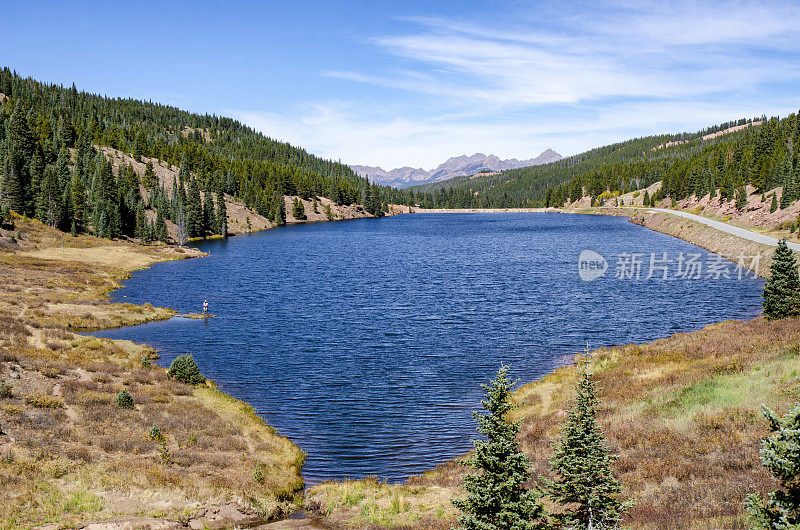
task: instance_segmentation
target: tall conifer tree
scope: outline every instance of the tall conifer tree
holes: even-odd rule
[[[772,435],[762,441],[761,459],[764,465],[780,483],[780,489],[771,492],[765,500],[756,494],[749,495],[746,503],[752,521],[757,527],[769,529],[793,529],[800,528],[800,404],[796,404],[782,419],[771,410],[764,406],[764,413],[770,424]]]
[[[797,261],[795,255],[788,247],[785,239],[781,239],[772,257],[772,263],[770,267],[771,274],[764,287],[763,294],[763,308],[764,316],[770,320],[798,316],[800,312],[800,278]]]
[[[217,232],[214,229],[216,225],[216,219],[214,209],[214,204],[212,194],[210,191],[206,191],[204,195],[203,206],[203,232]]]
[[[273,201],[274,206],[272,220],[277,226],[284,226],[286,223],[286,218],[285,203],[284,196],[280,194],[277,194]]]
[[[190,179],[186,205],[186,220],[188,235],[190,237],[199,237],[203,235],[203,212],[200,194],[196,179]]]
[[[86,191],[83,185],[82,180],[76,167],[73,172],[70,191],[72,219],[71,226],[71,232],[75,235],[85,232],[86,204]]]
[[[216,215],[216,219],[217,233],[227,238],[227,210],[224,197],[224,193],[218,190],[216,198],[216,204],[217,208]]]
[[[557,478],[545,481],[545,487],[553,501],[563,507],[563,512],[553,516],[556,520],[570,528],[581,529],[616,527],[624,513],[626,506],[620,499],[620,485],[611,472],[611,464],[617,459],[609,450],[596,417],[599,402],[596,396],[596,385],[588,371],[584,371],[576,387],[576,394],[566,422],[561,429],[561,438],[554,444],[554,453],[551,458],[551,470]]]
[[[3,167],[2,182],[2,186],[0,186],[0,201],[3,205],[20,214],[24,214],[24,192],[19,173],[12,161],[11,155],[7,155],[4,159]]]
[[[61,219],[61,193],[58,186],[58,181],[55,167],[51,165],[45,169],[44,176],[40,184],[40,190],[37,202],[37,217],[44,223],[51,227],[56,227]]]
[[[511,402],[512,381],[507,377],[508,366],[501,366],[495,379],[487,385],[482,385],[485,391],[485,399],[481,402],[485,413],[475,411],[473,415],[478,424],[478,431],[486,440],[473,440],[474,450],[463,463],[478,472],[464,477],[464,487],[468,495],[464,500],[454,500],[453,504],[463,513],[458,522],[462,528],[473,530],[531,530],[548,528],[545,511],[540,499],[540,492],[535,489],[525,489],[524,484],[531,478],[530,463],[526,454],[520,450],[517,438],[520,426],[518,422],[511,422],[508,416],[514,406]]]

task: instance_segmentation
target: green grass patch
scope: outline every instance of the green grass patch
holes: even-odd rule
[[[688,419],[700,410],[719,409],[727,407],[737,407],[758,409],[762,402],[768,403],[786,398],[775,394],[776,390],[792,381],[791,372],[797,373],[797,361],[795,355],[786,355],[775,360],[754,365],[743,371],[731,374],[722,374],[710,377],[665,394],[661,398],[651,397],[648,413],[656,415],[665,414],[675,419]]]

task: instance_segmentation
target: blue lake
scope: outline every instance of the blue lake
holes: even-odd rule
[[[203,321],[182,318],[96,333],[100,336],[146,342],[162,352],[164,366],[179,354],[192,353],[204,374],[233,396],[250,402],[267,421],[309,453],[303,476],[309,484],[333,478],[375,475],[395,483],[468,451],[475,433],[470,411],[479,407],[482,384],[495,374],[500,362],[511,364],[513,376],[527,383],[551,371],[589,343],[591,347],[646,341],[731,318],[748,319],[760,314],[762,279],[738,278],[733,263],[724,261],[731,279],[722,274],[713,254],[677,239],[645,229],[622,218],[560,214],[421,214],[289,227],[199,245],[210,257],[159,264],[137,273],[114,295],[119,300],[173,307],[180,313],[200,312],[204,298],[218,317]],[[589,283],[578,278],[578,255],[585,249],[593,249],[609,261],[605,275]],[[705,267],[697,279],[676,279],[690,256]],[[657,254],[657,273],[647,280],[652,252]],[[640,261],[639,280],[628,265]]]

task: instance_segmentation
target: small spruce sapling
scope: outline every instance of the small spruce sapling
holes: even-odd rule
[[[198,385],[205,383],[205,377],[200,374],[198,366],[192,356],[188,355],[180,355],[174,359],[167,373],[168,377],[172,378],[190,385]]]
[[[576,393],[567,420],[561,428],[561,437],[554,445],[554,453],[550,459],[552,472],[557,478],[544,480],[545,488],[554,502],[562,506],[562,513],[552,515],[555,520],[569,528],[582,529],[616,527],[629,505],[620,498],[620,484],[613,475],[611,467],[616,458],[609,449],[596,418],[599,402],[594,381],[588,370],[584,370],[576,388]]]
[[[148,433],[151,439],[159,441],[163,441],[164,439],[163,435],[160,429],[157,425],[153,425],[149,431]]]
[[[496,378],[487,385],[482,385],[485,391],[485,399],[481,402],[486,414],[476,411],[473,415],[478,424],[478,432],[487,438],[473,441],[474,450],[463,464],[478,472],[464,476],[464,488],[467,492],[467,498],[452,500],[453,504],[462,512],[459,523],[462,528],[473,530],[535,530],[548,528],[547,515],[540,498],[542,493],[537,489],[525,489],[524,484],[531,478],[530,463],[526,454],[520,450],[517,440],[520,424],[509,420],[508,415],[515,406],[510,400],[513,383],[507,376],[508,366],[501,366]]]
[[[134,405],[133,398],[127,390],[123,389],[117,395],[114,400],[119,408],[128,409],[133,409]]]

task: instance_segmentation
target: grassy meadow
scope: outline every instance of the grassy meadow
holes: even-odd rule
[[[133,270],[161,260],[196,256],[198,252],[161,246],[144,247],[83,236],[75,238],[19,217],[14,232],[0,232],[0,384],[0,480],[6,488],[0,511],[0,528],[24,528],[47,524],[68,528],[91,521],[132,520],[146,523],[165,520],[219,527],[251,524],[285,514],[300,503],[302,451],[263,422],[248,405],[216,390],[212,382],[195,388],[169,379],[150,348],[128,342],[81,336],[74,332],[168,318],[175,313],[167,309],[108,302],[105,295]],[[531,457],[535,476],[549,474],[548,455],[566,414],[580,367],[587,363],[597,379],[603,407],[599,417],[612,450],[620,456],[614,468],[626,496],[635,501],[625,526],[632,528],[747,528],[744,496],[774,489],[774,483],[759,460],[760,441],[769,431],[760,409],[762,403],[781,413],[800,398],[800,321],[792,319],[769,322],[759,318],[747,322],[728,321],[644,344],[599,349],[576,357],[576,362],[515,391],[521,445]],[[313,519],[329,527],[414,528],[449,528],[458,516],[449,499],[460,496],[463,468],[454,460],[399,485],[388,485],[374,478],[318,484],[305,492],[304,505]],[[118,408],[113,401],[122,388],[133,397],[134,409]]]
[[[156,365],[157,354],[149,348],[129,342],[81,336],[74,332],[139,323],[172,317],[173,310],[109,302],[105,295],[133,270],[160,261],[201,255],[196,251],[161,246],[145,247],[84,236],[73,237],[18,217],[13,231],[0,231],[0,361],[0,482],[3,486],[3,501],[0,505],[0,528],[27,528],[48,524],[58,527],[75,527],[91,521],[132,520],[143,526],[157,520],[219,528],[254,523],[281,516],[295,506],[303,485],[300,471],[305,454],[263,422],[248,405],[217,390],[212,382],[197,388],[169,379],[164,368]],[[133,409],[119,408],[114,400],[123,388],[133,397]]]
[[[534,475],[548,476],[552,441],[558,437],[581,366],[588,363],[597,381],[603,408],[599,416],[611,449],[620,456],[614,467],[626,497],[636,501],[624,525],[631,528],[748,528],[743,502],[747,494],[771,491],[776,485],[760,463],[760,440],[768,434],[768,424],[761,414],[762,403],[782,413],[800,399],[800,321],[793,319],[768,322],[760,318],[748,322],[727,321],[645,344],[601,349],[576,357],[576,363],[559,369],[539,381],[520,386],[514,395],[520,406],[515,417],[522,422],[520,441],[533,463]],[[463,468],[455,462],[449,462],[421,476],[413,477],[403,486],[388,486],[372,480],[321,484],[307,492],[306,505],[333,521],[346,520],[358,526],[373,524],[386,527],[413,527],[445,528],[454,522],[455,514],[448,498],[462,495],[460,487]],[[386,510],[387,503],[403,509]]]

